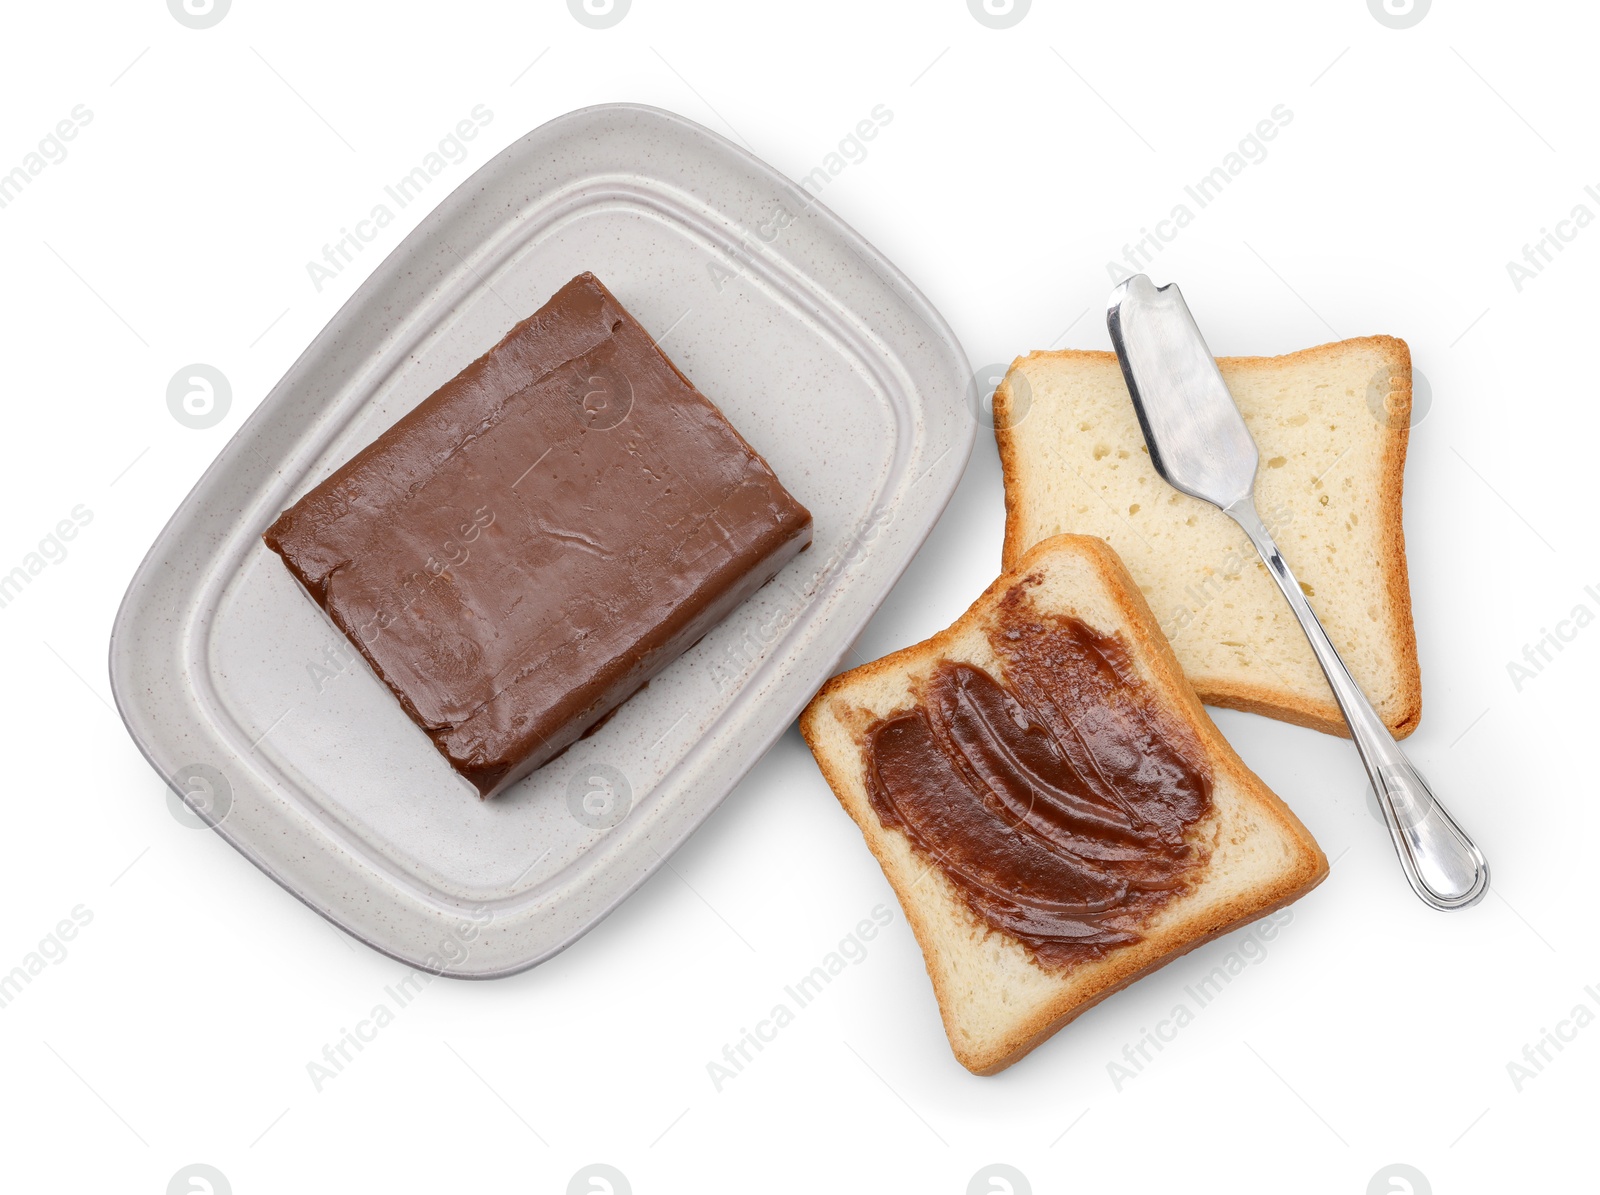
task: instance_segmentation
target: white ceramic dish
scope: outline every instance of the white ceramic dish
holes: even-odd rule
[[[609,105],[576,111],[536,129],[483,166],[420,224],[345,304],[214,462],[157,539],[129,587],[111,637],[110,680],[125,723],[151,764],[241,853],[310,906],[365,942],[413,966],[454,975],[492,978],[545,960],[594,925],[670,855],[772,744],[842,657],[931,529],[961,476],[975,436],[965,356],[941,317],[894,267],[809,195],[739,148],[687,119],[643,106]],[[479,802],[259,539],[274,517],[585,269],[596,273],[758,450],[815,518],[815,544],[588,738],[496,800]]]

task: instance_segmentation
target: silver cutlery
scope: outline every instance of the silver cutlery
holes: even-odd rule
[[[1381,807],[1408,882],[1424,903],[1441,910],[1464,908],[1479,901],[1488,889],[1488,868],[1482,853],[1439,802],[1394,739],[1346,668],[1254,507],[1253,486],[1259,458],[1256,445],[1176,284],[1157,288],[1146,275],[1138,275],[1121,283],[1111,295],[1106,320],[1156,471],[1178,490],[1214,505],[1235,520],[1250,538],[1301,624],[1352,733],[1356,747]]]

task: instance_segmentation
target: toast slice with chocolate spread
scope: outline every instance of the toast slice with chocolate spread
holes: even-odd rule
[[[1299,820],[1242,762],[1205,713],[1145,601],[1115,553],[1099,538],[1064,534],[1037,545],[994,583],[953,626],[926,641],[833,678],[802,713],[801,729],[829,785],[860,829],[894,889],[922,950],[952,1049],[960,1063],[978,1074],[993,1074],[1014,1062],[1101,999],[1195,947],[1299,898],[1326,877],[1328,861]]]

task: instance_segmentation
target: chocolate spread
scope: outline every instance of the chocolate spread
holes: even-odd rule
[[[988,635],[1002,672],[1000,679],[973,665],[944,660],[921,686],[916,705],[877,722],[867,733],[870,802],[883,824],[905,831],[916,851],[941,869],[971,909],[987,924],[1019,940],[1041,964],[1060,966],[1099,956],[1109,947],[1137,941],[1152,915],[1186,887],[1206,855],[1187,833],[1211,808],[1211,780],[1200,745],[1139,678],[1120,639],[1099,634],[1077,619],[1038,612],[1019,584],[1002,600],[998,627]]]
[[[700,638],[811,541],[811,515],[785,491],[766,463],[657,348],[651,337],[594,276],[584,273],[282,515],[264,539],[358,649],[456,770],[488,797],[560,752]]]

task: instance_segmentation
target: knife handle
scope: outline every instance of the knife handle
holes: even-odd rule
[[[1406,878],[1417,895],[1430,906],[1443,910],[1463,908],[1478,902],[1488,890],[1489,874],[1483,854],[1434,796],[1421,774],[1415,769],[1354,680],[1310,606],[1300,586],[1259,517],[1249,496],[1224,509],[1247,533],[1300,622],[1350,728],[1354,742],[1383,812]]]

